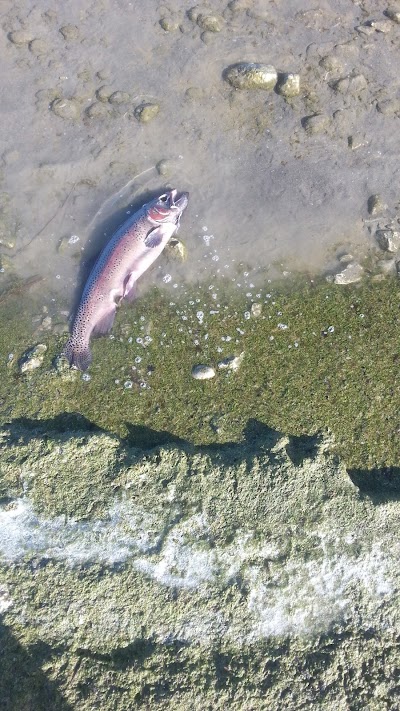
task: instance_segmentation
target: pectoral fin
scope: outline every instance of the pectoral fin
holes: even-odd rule
[[[160,245],[162,241],[163,237],[163,232],[161,227],[157,227],[150,231],[144,240],[146,247],[150,248],[154,248]]]
[[[131,273],[125,281],[124,286],[123,300],[129,303],[133,301],[136,297],[136,284],[137,274]]]

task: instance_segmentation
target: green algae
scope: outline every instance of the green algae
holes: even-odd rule
[[[305,281],[289,289],[279,286],[260,290],[262,298],[239,296],[221,286],[214,300],[210,291],[194,286],[178,298],[175,293],[150,291],[133,306],[120,310],[111,338],[100,339],[93,344],[94,359],[88,383],[77,373],[57,372],[52,363],[64,344],[64,338],[33,333],[28,318],[20,318],[24,296],[12,296],[0,306],[0,340],[3,356],[0,366],[0,399],[3,403],[2,422],[24,417],[49,421],[64,413],[78,413],[93,424],[123,437],[131,437],[143,445],[180,438],[196,443],[238,441],[249,419],[255,418],[279,430],[298,435],[309,434],[328,427],[334,432],[339,453],[352,468],[390,467],[398,464],[400,452],[400,401],[398,383],[398,339],[400,292],[395,278],[377,282],[367,278],[361,285],[342,286]],[[19,376],[17,358],[10,368],[6,354],[11,351],[19,356],[29,347],[40,341],[45,342],[49,349],[43,367],[25,376]],[[194,381],[190,374],[192,366],[200,362],[215,366],[220,359],[245,352],[242,365],[237,372],[219,371],[212,381]],[[263,302],[261,317],[245,319],[253,300]],[[151,338],[147,344],[136,344],[136,338]],[[200,310],[205,313],[201,324],[195,314]]]

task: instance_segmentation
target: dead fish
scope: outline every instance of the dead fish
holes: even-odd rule
[[[104,335],[111,330],[118,305],[122,300],[129,302],[135,298],[135,287],[137,279],[145,272],[161,253],[171,237],[177,232],[182,214],[187,206],[189,193],[185,192],[179,193],[173,188],[145,205],[125,222],[116,232],[100,254],[87,280],[74,321],[71,335],[64,349],[63,354],[71,365],[83,371],[87,369],[92,359],[89,343],[90,337]]]

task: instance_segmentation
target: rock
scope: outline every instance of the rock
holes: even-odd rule
[[[201,364],[196,364],[192,369],[191,374],[194,379],[203,380],[210,379],[216,376],[215,369],[210,366],[205,365]]]
[[[178,19],[174,16],[166,16],[160,19],[160,25],[164,31],[169,32],[175,31],[179,28],[179,23]]]
[[[389,21],[384,20],[381,20],[377,21],[371,21],[370,24],[372,28],[376,31],[384,34],[388,33],[392,30],[393,26],[391,22]]]
[[[360,281],[362,277],[364,272],[363,268],[360,264],[353,262],[348,265],[343,271],[335,275],[334,279],[334,283],[337,284],[344,285]]]
[[[355,134],[348,136],[348,137],[347,141],[349,149],[354,150],[355,150],[368,144],[368,142],[364,134]]]
[[[172,173],[173,167],[173,162],[167,159],[163,159],[157,163],[156,168],[159,175],[164,177],[168,176]]]
[[[218,369],[228,369],[234,371],[238,370],[243,360],[244,356],[244,351],[237,356],[230,356],[218,362]]]
[[[372,216],[376,215],[383,212],[388,207],[383,201],[379,194],[373,194],[368,198],[367,205],[368,213]]]
[[[390,252],[397,252],[400,248],[400,232],[389,229],[378,229],[375,234],[376,241],[383,250]]]
[[[251,307],[251,315],[256,318],[260,316],[262,312],[262,304],[260,303],[253,303]]]
[[[400,8],[388,7],[384,14],[389,18],[389,19],[398,24],[400,24]]]
[[[109,85],[102,85],[96,92],[96,97],[98,100],[102,102],[107,103],[115,91],[114,87]]]
[[[111,75],[110,71],[107,69],[102,69],[104,70],[99,70],[96,74],[97,78],[101,81],[108,81]]]
[[[309,135],[314,135],[326,131],[329,124],[329,117],[323,114],[315,114],[310,116],[304,117],[301,122],[304,129]]]
[[[278,76],[275,67],[266,64],[242,62],[231,66],[226,69],[223,74],[223,78],[236,89],[255,89],[272,90],[276,85]]]
[[[121,104],[126,103],[130,100],[130,96],[127,92],[121,91],[114,91],[109,98],[109,103],[114,104]]]
[[[103,103],[99,102],[95,102],[95,103],[91,105],[86,109],[86,113],[88,117],[93,119],[98,118],[103,118],[109,115],[110,111],[108,107]]]
[[[62,99],[58,98],[53,101],[51,105],[51,109],[54,114],[64,119],[70,120],[77,119],[80,113],[80,108],[78,102],[74,99]]]
[[[29,44],[29,50],[36,56],[41,56],[47,54],[49,51],[49,46],[46,40],[40,39],[33,39]]]
[[[343,65],[336,55],[327,55],[320,60],[319,65],[324,69],[329,72],[333,72],[337,73],[343,71]]]
[[[154,119],[158,114],[160,110],[160,106],[158,104],[150,103],[145,103],[135,108],[134,114],[137,120],[142,123],[147,123]]]
[[[59,31],[62,35],[66,41],[71,41],[79,39],[80,35],[80,31],[78,27],[77,26],[72,24],[68,24],[61,27]]]
[[[28,350],[22,357],[19,362],[19,367],[21,373],[29,372],[36,369],[42,365],[44,359],[44,355],[47,350],[47,346],[44,344],[37,344],[36,346]]]
[[[178,238],[172,237],[169,241],[167,245],[167,250],[174,258],[178,257],[183,261],[186,259],[187,253],[186,247],[184,245]]]
[[[367,23],[355,27],[355,30],[360,34],[368,36],[374,34],[375,31],[373,27],[368,23]]]
[[[363,74],[357,74],[352,76],[346,77],[339,80],[333,85],[334,90],[339,93],[344,94],[349,94],[354,96],[365,90],[367,87],[367,82]]]
[[[222,17],[217,15],[210,15],[198,14],[196,21],[198,25],[202,30],[207,32],[216,33],[220,32],[224,24],[224,21]]]
[[[283,73],[285,74],[280,74],[276,88],[277,93],[285,97],[286,98],[290,98],[296,96],[300,93],[300,75],[291,73]]]
[[[18,30],[13,32],[9,33],[8,37],[11,42],[17,46],[21,46],[28,45],[34,40],[34,36],[31,31],[25,30]]]
[[[384,115],[389,117],[400,116],[400,99],[395,97],[393,98],[379,101],[376,107],[378,112]]]

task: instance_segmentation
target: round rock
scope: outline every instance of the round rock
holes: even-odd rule
[[[68,41],[77,40],[80,36],[79,28],[75,25],[71,24],[69,24],[60,28],[60,32],[66,41]]]
[[[38,344],[33,348],[27,351],[22,357],[19,365],[21,373],[29,372],[41,366],[44,359],[44,355],[47,350],[47,346],[44,344]]]
[[[257,89],[270,90],[274,88],[277,82],[277,70],[271,65],[256,63],[251,63],[243,62],[231,66],[226,69],[223,74],[224,79],[236,89]]]
[[[36,56],[41,56],[47,54],[49,50],[49,44],[44,40],[39,38],[32,40],[29,44],[29,50]]]
[[[13,32],[9,33],[8,37],[11,42],[16,45],[19,46],[27,45],[34,40],[34,36],[30,31],[26,30],[18,30]]]
[[[197,18],[197,25],[204,31],[209,32],[216,33],[220,32],[223,26],[224,22],[223,18],[219,16],[215,15],[211,15],[199,14]]]
[[[113,87],[109,85],[102,85],[96,92],[96,98],[100,101],[106,103],[108,102],[113,93],[116,93],[114,87]]]
[[[191,374],[194,379],[203,380],[212,379],[216,374],[214,369],[210,366],[205,365],[201,364],[193,366]]]
[[[86,113],[89,118],[93,119],[98,118],[102,118],[109,115],[109,110],[105,104],[100,102],[96,102],[87,108]]]
[[[284,73],[279,76],[279,80],[276,89],[277,93],[278,93],[286,98],[290,98],[299,95],[300,91],[300,77],[298,74],[288,73]]]
[[[51,109],[53,113],[62,118],[71,120],[78,118],[79,114],[79,105],[77,101],[73,99],[55,99],[51,105]]]
[[[158,104],[149,103],[145,103],[137,107],[134,112],[136,119],[142,123],[148,123],[156,117],[160,110],[160,108]]]
[[[121,104],[126,103],[129,101],[130,97],[128,93],[127,92],[119,91],[114,91],[109,98],[109,103],[114,104]]]

